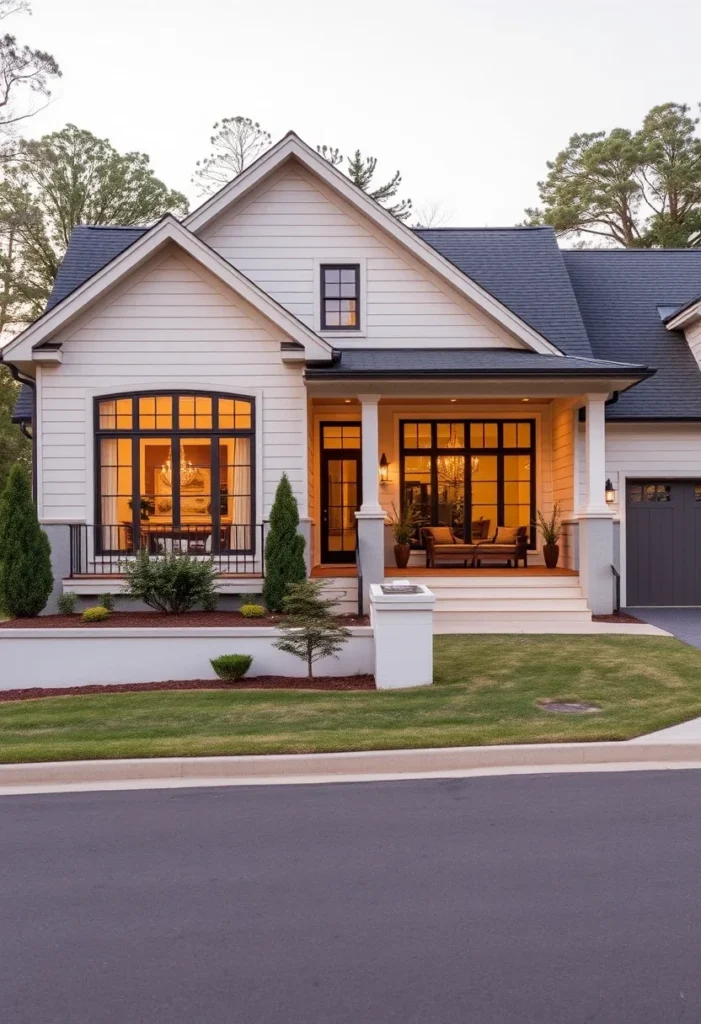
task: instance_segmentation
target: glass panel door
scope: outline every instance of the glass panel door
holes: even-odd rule
[[[322,450],[321,457],[322,490],[321,499],[321,554],[323,562],[351,563],[355,562],[357,529],[355,514],[361,503],[360,483],[361,477],[360,425],[356,424],[324,424],[321,429]]]

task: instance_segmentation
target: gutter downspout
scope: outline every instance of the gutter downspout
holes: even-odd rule
[[[32,395],[32,429],[29,433],[25,421],[20,422],[20,428],[22,432],[32,442],[32,491],[35,503],[37,500],[37,470],[36,447],[36,424],[37,402],[36,381],[20,373],[14,364],[4,361],[0,352],[0,363],[7,366],[13,379],[17,382],[30,388]]]

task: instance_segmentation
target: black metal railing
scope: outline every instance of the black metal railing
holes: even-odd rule
[[[615,606],[614,610],[617,615],[620,611],[620,574],[616,567],[611,564],[611,568],[615,581]]]
[[[104,525],[70,524],[70,577],[83,576],[120,576],[124,574],[124,563],[143,550],[154,558],[170,553],[186,554],[195,557],[212,558],[218,571],[226,575],[264,575],[264,525],[221,526],[218,537],[214,535],[212,526],[200,525],[188,525],[177,527],[144,522],[136,532],[130,524]]]

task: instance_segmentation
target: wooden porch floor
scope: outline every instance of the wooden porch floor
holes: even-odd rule
[[[503,577],[566,576],[575,577],[579,575],[576,570],[561,568],[551,570],[543,566],[538,565],[529,567],[509,568],[487,566],[480,568],[444,567],[428,568],[421,566],[413,566],[400,570],[395,567],[385,567],[385,577],[451,577],[460,576],[475,577],[496,576]],[[334,578],[352,578],[357,576],[356,565],[319,565],[312,567],[311,577]]]

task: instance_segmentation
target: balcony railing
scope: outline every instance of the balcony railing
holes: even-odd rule
[[[186,554],[194,557],[212,558],[217,570],[225,575],[264,575],[264,525],[221,526],[218,538],[214,533],[211,525],[188,525],[177,527],[146,522],[141,524],[137,532],[128,524],[104,525],[70,524],[70,577],[85,576],[123,576],[124,564],[141,551],[147,551],[153,559],[168,553]]]

